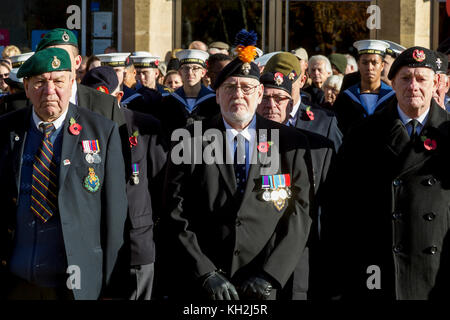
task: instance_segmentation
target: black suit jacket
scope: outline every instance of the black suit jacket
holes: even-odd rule
[[[73,291],[75,299],[97,299],[109,287],[111,276],[116,265],[119,250],[122,245],[127,206],[125,187],[124,167],[118,130],[115,123],[87,110],[70,104],[64,125],[61,159],[68,160],[69,164],[58,164],[60,167],[58,197],[59,212],[64,239],[68,265],[80,266],[81,274],[81,288]],[[5,115],[0,118],[0,176],[2,183],[0,187],[0,200],[4,217],[0,220],[1,258],[0,275],[3,284],[9,279],[8,265],[14,242],[17,202],[20,185],[20,175],[23,149],[31,117],[31,106]],[[101,164],[88,164],[80,141],[99,139]],[[88,175],[90,167],[94,168],[96,174],[100,180],[101,189],[93,193],[86,190],[83,186],[83,180]],[[72,135],[69,131],[69,121],[72,118],[83,127],[79,135]]]
[[[120,110],[116,98],[112,96],[99,91],[84,85],[77,84],[77,90],[78,106],[84,107],[103,116],[108,119],[112,120],[117,123],[119,127],[126,123]]]
[[[334,294],[353,299],[427,299],[438,298],[448,300],[450,296],[450,231],[449,222],[450,180],[450,115],[433,101],[424,127],[415,143],[411,141],[407,131],[398,114],[396,100],[381,111],[366,119],[348,133],[344,140],[338,159],[338,168],[334,186],[336,198],[331,203],[336,209],[333,215],[323,218],[323,238],[327,246],[330,260],[334,265],[330,283],[334,283]],[[370,289],[366,284],[376,282],[368,277],[375,271],[367,271],[371,265],[379,268],[381,289]],[[436,150],[426,150],[423,142],[427,139],[436,140]]]
[[[242,201],[238,201],[236,181],[233,164],[195,164],[175,165],[171,160],[169,163],[167,185],[167,207],[170,221],[168,230],[173,234],[174,243],[171,255],[176,258],[171,265],[176,265],[176,272],[171,274],[173,279],[177,278],[179,282],[175,283],[175,288],[199,288],[198,279],[207,273],[219,269],[223,270],[228,278],[237,286],[247,278],[263,273],[269,276],[274,287],[279,289],[285,286],[306,246],[311,224],[310,209],[310,200],[312,196],[309,147],[305,136],[298,131],[256,115],[256,128],[259,133],[266,129],[267,141],[271,141],[273,134],[279,133],[279,142],[270,146],[271,152],[279,161],[279,167],[264,174],[290,174],[293,196],[279,212],[272,202],[267,202],[261,199],[261,171],[263,167],[260,162],[250,165],[246,187]],[[222,116],[220,115],[203,122],[203,130],[216,129],[215,133],[226,141]],[[202,150],[209,144],[203,142]],[[173,293],[182,293],[179,289]],[[265,152],[259,155],[265,157]]]
[[[161,215],[161,208],[162,186],[164,179],[165,167],[168,149],[167,141],[162,133],[160,122],[152,116],[121,108],[127,126],[120,128],[125,164],[127,196],[128,200],[128,210],[127,229],[129,233],[127,237],[128,261],[132,266],[149,264],[155,262],[155,247],[153,231],[154,223]],[[136,162],[139,166],[139,184],[133,183],[132,174],[132,166]],[[129,139],[134,132],[138,132],[137,145],[130,147]]]

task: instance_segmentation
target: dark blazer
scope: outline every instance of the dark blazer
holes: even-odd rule
[[[238,201],[236,181],[233,164],[187,164],[176,165],[170,160],[166,189],[169,226],[173,241],[170,256],[176,258],[171,265],[176,267],[170,278],[175,289],[174,294],[187,294],[179,288],[199,288],[198,279],[209,272],[221,269],[234,284],[238,285],[247,278],[263,273],[269,276],[275,289],[281,289],[286,283],[305,248],[311,227],[310,200],[312,196],[309,147],[305,136],[297,130],[285,126],[256,115],[256,128],[259,133],[266,129],[267,141],[271,141],[273,132],[279,132],[279,142],[270,146],[271,152],[279,161],[279,167],[265,174],[290,174],[293,196],[279,212],[272,202],[267,202],[261,199],[261,171],[263,167],[260,162],[250,165],[246,187],[242,201]],[[203,122],[203,130],[216,129],[216,133],[225,140],[225,128],[221,114]],[[209,144],[203,141],[202,150]],[[268,153],[259,153],[261,157],[266,157]]]
[[[127,234],[128,260],[131,266],[149,264],[155,262],[155,248],[153,232],[154,223],[161,215],[161,204],[162,190],[161,186],[164,180],[165,167],[168,149],[167,141],[162,133],[160,122],[152,116],[121,108],[127,125],[120,128],[125,164],[127,197],[128,201],[128,210],[127,229],[130,233]],[[132,166],[135,162],[139,165],[139,183],[134,185],[132,177]],[[137,145],[130,148],[129,138],[137,131],[138,132]]]
[[[77,84],[77,90],[78,106],[84,107],[105,117],[116,122],[120,126],[125,123],[125,122],[119,108],[116,98],[112,96],[99,91],[84,85]]]
[[[381,111],[366,119],[348,133],[344,140],[338,159],[334,188],[336,197],[331,203],[336,209],[333,215],[324,218],[322,235],[328,249],[329,261],[334,267],[327,271],[332,277],[332,294],[353,299],[379,298],[384,299],[426,299],[439,298],[448,300],[450,296],[450,242],[449,211],[450,189],[450,115],[432,101],[427,121],[418,139],[413,143],[398,115],[396,99]],[[374,283],[369,277],[374,271],[368,271],[369,266],[379,266],[382,289],[368,289],[367,282]],[[425,150],[423,139],[436,140],[437,146],[435,150]]]
[[[19,92],[21,93],[9,94],[8,94],[0,98],[0,115],[17,110],[24,108],[31,105],[30,101],[27,98],[25,92]]]
[[[70,164],[60,165],[58,200],[60,220],[65,243],[68,265],[78,265],[81,271],[81,288],[73,291],[75,299],[98,299],[102,291],[108,288],[110,278],[117,261],[118,252],[123,243],[123,236],[127,205],[125,186],[124,167],[118,130],[115,123],[87,110],[70,104],[64,125],[61,159],[69,160]],[[8,265],[14,241],[15,219],[19,189],[22,154],[31,116],[31,107],[0,116],[0,177],[2,182],[0,196],[4,218],[0,220],[0,231],[2,244],[0,254],[2,263],[0,267],[2,280],[8,280]],[[83,153],[81,141],[99,139],[101,164],[88,164]],[[83,180],[88,174],[90,167],[94,168],[101,184],[101,190],[92,193],[83,188]],[[68,129],[72,117],[83,127],[79,135],[72,135]]]
[[[211,90],[203,86],[197,98],[196,106],[190,114],[186,109],[187,102],[184,93],[183,87],[177,89],[174,93],[164,96],[162,100],[157,113],[157,117],[161,120],[163,126],[168,132],[170,134],[176,129],[185,127],[191,124],[195,121],[200,121],[204,119],[212,117],[220,112],[220,107],[216,102],[215,93]]]

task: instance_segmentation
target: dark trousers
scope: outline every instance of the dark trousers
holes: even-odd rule
[[[6,295],[6,300],[74,300],[74,296],[72,290],[70,290],[65,286],[53,288],[51,287],[42,287],[38,286],[20,278],[13,275],[10,275],[9,283]]]

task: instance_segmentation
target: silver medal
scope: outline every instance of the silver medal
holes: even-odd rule
[[[288,196],[287,191],[284,189],[280,189],[279,192],[279,197],[283,200],[285,200]]]
[[[273,201],[278,201],[279,199],[279,192],[276,190],[272,191],[270,194],[272,202]]]
[[[262,195],[263,200],[268,201],[272,200],[271,199],[271,193],[267,190],[265,190]]]
[[[135,184],[135,185],[139,184],[139,178],[137,174],[133,174],[132,177],[133,184]]]
[[[98,153],[94,153],[93,156],[93,162],[97,164],[101,163],[101,158]]]
[[[90,164],[94,163],[94,158],[92,154],[93,153],[87,153],[85,157],[86,161]]]

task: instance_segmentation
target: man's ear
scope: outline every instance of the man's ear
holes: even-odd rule
[[[23,81],[24,88],[27,98],[29,98],[28,94],[28,90],[29,80],[28,78],[24,78]]]
[[[123,98],[124,93],[123,91],[119,91],[115,94],[116,96],[116,98],[118,102],[119,105],[120,103],[122,98]]]
[[[79,56],[76,56],[74,60],[75,60],[75,70],[78,70],[79,69],[81,65],[82,59],[81,55],[77,55]]]

